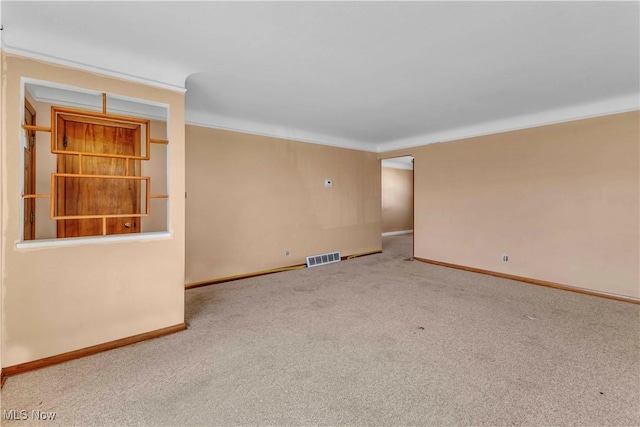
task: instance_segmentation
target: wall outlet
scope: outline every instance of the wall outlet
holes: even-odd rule
[[[332,187],[333,185],[333,180],[331,179],[325,179],[324,186],[327,187]]]
[[[285,251],[285,256],[288,257],[290,256],[290,251],[288,250]]]
[[[502,257],[502,261],[504,262],[508,262],[509,260],[509,256],[507,254],[503,254]]]

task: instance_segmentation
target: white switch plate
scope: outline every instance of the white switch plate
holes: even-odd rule
[[[333,185],[333,180],[331,179],[325,179],[325,187],[332,187]]]

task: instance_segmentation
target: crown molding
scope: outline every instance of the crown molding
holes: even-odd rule
[[[198,111],[191,110],[187,109],[186,116],[186,124],[191,125],[270,137],[315,144],[356,150],[370,152],[375,152],[375,146],[361,141],[318,133],[282,126],[272,125],[240,119]]]
[[[361,141],[285,127],[249,121],[198,111],[187,111],[187,124],[297,141],[377,153],[417,147],[435,143],[451,141],[555,124],[627,112],[640,110],[640,98],[638,94],[630,94],[598,101],[543,111],[538,113],[524,115],[436,132],[375,144],[371,144]]]
[[[377,153],[428,145],[434,143],[457,140],[517,130],[561,123],[609,115],[640,110],[640,95],[635,93],[598,101],[543,111],[538,113],[523,115],[511,118],[481,123],[473,125],[391,141],[378,144],[376,148]]]
[[[3,43],[2,47],[2,51],[7,54],[24,57],[53,64],[99,74],[109,77],[117,78],[131,82],[143,84],[162,89],[169,90],[181,93],[185,93],[187,89],[184,87],[184,83],[178,84],[169,83],[147,78],[141,76],[124,73],[75,61],[65,59],[28,50],[12,47]],[[187,75],[180,81],[185,82]]]
[[[640,97],[638,92],[603,100],[547,110],[541,112],[492,121],[388,141],[376,144],[354,139],[330,135],[282,126],[262,123],[199,111],[186,111],[186,124],[258,135],[369,152],[379,153],[428,145],[434,143],[451,141],[572,121],[626,112],[640,110]],[[14,48],[5,44],[1,49],[3,53],[25,57],[117,78],[169,90],[185,93],[187,89],[182,85],[177,85],[110,70],[35,52]],[[148,113],[146,115],[156,116]]]
[[[55,83],[28,78],[22,78],[26,88],[35,101],[53,105],[63,105],[68,107],[102,111],[102,93],[96,91],[83,89]],[[167,120],[168,114],[167,105],[147,100],[136,99],[114,94],[108,94],[108,113],[162,120]]]

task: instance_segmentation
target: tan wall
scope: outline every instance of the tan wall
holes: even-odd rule
[[[184,94],[160,89],[10,55],[2,54],[2,61],[2,236],[2,366],[10,366],[182,323],[184,316]],[[158,240],[122,242],[107,242],[48,248],[17,249],[16,245],[20,240],[20,176],[22,172],[20,161],[21,103],[20,82],[22,76],[168,104],[170,108],[169,132],[171,207],[170,212],[172,237]]]
[[[639,139],[640,121],[638,112],[626,113],[426,146],[413,150],[415,181],[415,256],[440,261],[633,297],[640,297],[639,200]],[[502,253],[510,256],[508,264],[501,261]]]
[[[190,283],[304,263],[305,256],[338,250],[345,255],[381,249],[380,188],[380,165],[377,154],[187,125],[187,221],[186,282]],[[334,179],[333,188],[324,188],[324,179]],[[287,249],[292,255],[284,256]]]
[[[411,230],[413,229],[413,171],[388,167],[382,167],[382,233],[389,232]]]

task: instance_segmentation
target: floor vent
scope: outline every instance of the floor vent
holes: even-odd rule
[[[307,262],[307,267],[313,267],[326,264],[333,263],[341,261],[340,252],[334,252],[330,253],[322,254],[319,255],[309,256],[306,258]]]

